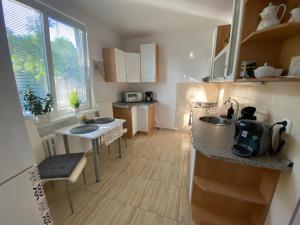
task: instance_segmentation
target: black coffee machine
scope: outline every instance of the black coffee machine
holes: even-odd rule
[[[256,117],[255,115],[256,108],[250,106],[242,109],[241,112],[241,116],[238,120],[236,125],[235,136],[234,135],[235,142],[232,148],[233,153],[241,157],[246,157],[257,156],[262,155],[268,152],[272,155],[278,153],[286,142],[281,138],[282,134],[285,130],[287,125],[287,121],[278,122],[272,125],[272,126],[266,123],[256,121]],[[279,129],[274,129],[275,126],[279,126]]]
[[[152,102],[153,100],[153,92],[152,91],[148,91],[146,92],[145,93],[145,102]]]

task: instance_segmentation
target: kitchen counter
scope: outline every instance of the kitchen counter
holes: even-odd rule
[[[293,166],[293,162],[284,156],[279,154],[274,156],[266,155],[256,157],[246,158],[242,158],[237,156],[233,154],[231,149],[234,143],[234,138],[235,127],[234,125],[224,126],[218,126],[201,122],[198,117],[209,115],[208,110],[201,108],[194,108],[192,118],[192,143],[194,148],[199,152],[211,159],[221,160],[236,163],[242,164],[250,166],[282,171],[287,171],[291,170]]]
[[[129,103],[119,102],[113,103],[114,108],[115,107],[124,108],[129,108],[139,105],[149,106],[154,105],[158,103],[158,101],[154,100],[156,101],[150,102],[135,102]]]

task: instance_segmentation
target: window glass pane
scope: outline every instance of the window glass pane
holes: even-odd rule
[[[69,107],[69,95],[72,90],[76,89],[82,103],[81,104],[88,103],[87,94],[85,70],[84,50],[83,37],[84,33],[80,30],[76,28],[67,25],[55,20],[56,19],[49,18],[49,23],[51,46],[54,70],[54,74],[56,93],[57,106],[59,110],[60,109]]]
[[[8,0],[3,0],[3,6],[4,16],[10,51],[12,63],[18,90],[20,92],[25,90],[28,84],[35,93],[41,97],[44,97],[48,91],[48,80],[46,74],[46,65],[44,45],[42,30],[42,21],[41,14],[37,11],[22,4]],[[20,94],[20,100],[23,106],[23,99]]]

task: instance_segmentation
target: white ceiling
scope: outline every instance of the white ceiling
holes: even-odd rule
[[[94,17],[100,20],[118,34],[124,38],[167,32],[174,32],[190,30],[196,30],[210,28],[219,24],[223,24],[230,21],[232,12],[233,0],[70,0],[73,2],[85,11],[89,13]]]

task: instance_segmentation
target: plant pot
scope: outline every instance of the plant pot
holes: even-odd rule
[[[43,124],[50,123],[51,121],[50,115],[48,112],[47,114],[41,115],[37,115],[36,117],[36,121],[41,124]]]

